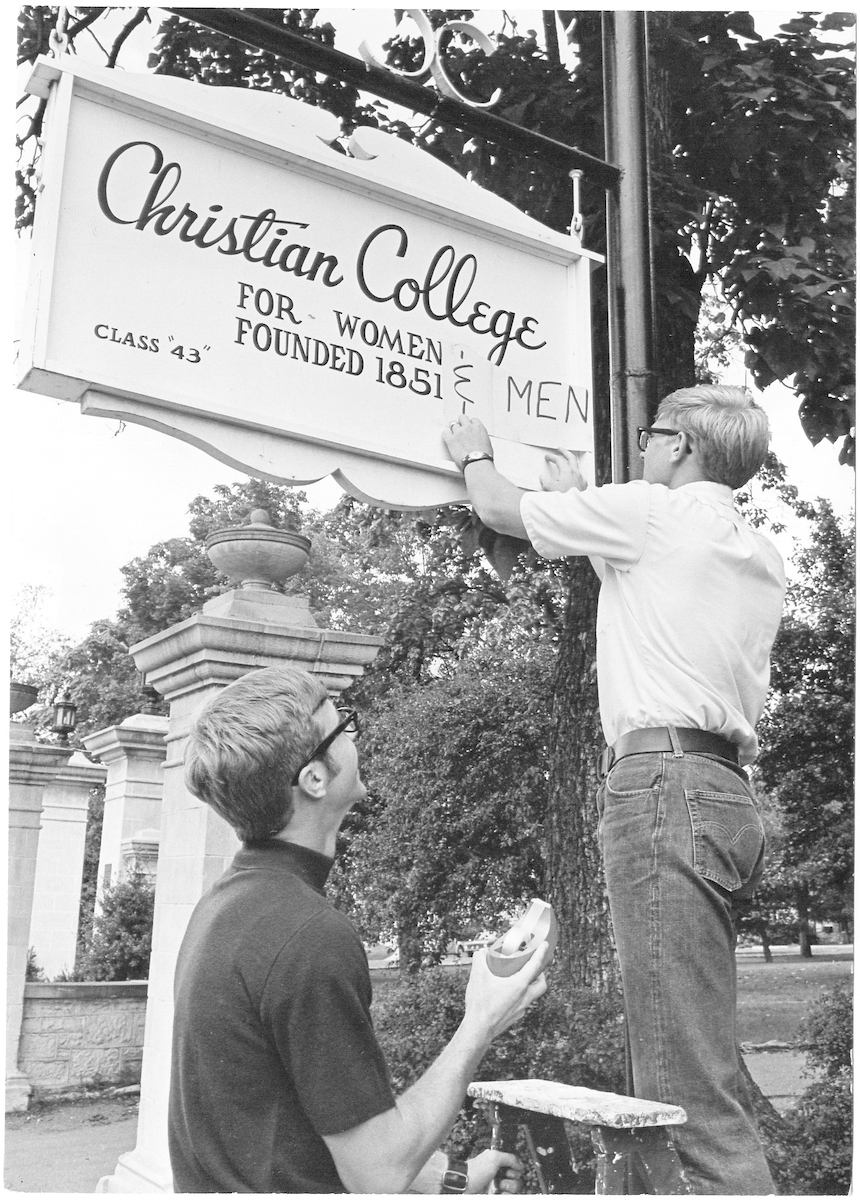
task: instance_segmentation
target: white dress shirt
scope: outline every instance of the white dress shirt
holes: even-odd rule
[[[753,761],[759,748],[754,728],[763,710],[769,682],[769,657],[781,616],[786,581],[781,557],[771,541],[747,525],[734,509],[731,488],[713,482],[695,482],[673,489],[640,481],[576,491],[526,493],[521,500],[521,515],[533,547],[545,558],[589,555],[602,579],[597,616],[597,659],[599,702],[604,734],[609,745],[630,730],[671,725],[716,733],[737,744],[742,765]]]

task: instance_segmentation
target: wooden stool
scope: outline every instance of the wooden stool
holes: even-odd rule
[[[589,1126],[598,1157],[595,1195],[649,1194],[654,1195],[690,1195],[690,1188],[665,1126],[685,1123],[686,1115],[683,1108],[539,1079],[520,1081],[477,1082],[469,1085],[468,1095],[489,1105],[493,1124],[493,1148],[515,1152],[518,1126],[523,1125],[542,1193],[571,1195],[577,1183],[565,1121]]]

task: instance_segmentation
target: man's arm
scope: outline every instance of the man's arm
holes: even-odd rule
[[[520,512],[520,504],[524,491],[510,482],[496,470],[493,462],[483,459],[464,466],[464,480],[470,501],[483,523],[497,532],[529,540]],[[462,416],[443,431],[443,440],[452,459],[460,466],[469,452],[492,454],[492,446],[488,433],[480,421]],[[541,490],[565,492],[571,489],[583,490],[587,485],[576,454],[569,451],[551,451],[546,454],[539,480]]]
[[[546,991],[546,981],[543,972],[547,949],[545,944],[519,972],[507,978],[495,977],[487,967],[485,950],[475,955],[467,989],[464,1017],[454,1036],[425,1074],[398,1099],[395,1107],[347,1131],[324,1137],[343,1183],[350,1192],[393,1194],[403,1193],[411,1185],[451,1129],[479,1063],[494,1038],[522,1017],[530,1004]],[[491,1176],[481,1181],[485,1189]],[[477,1181],[470,1179],[469,1192]],[[506,1155],[500,1161],[510,1161]]]
[[[520,514],[520,502],[524,492],[502,476],[491,461],[481,460],[467,465],[464,469],[464,479],[470,502],[483,523],[497,532],[528,540],[528,536]],[[459,467],[465,455],[471,452],[492,454],[492,444],[485,428],[480,421],[463,416],[444,430],[442,436],[449,454]]]

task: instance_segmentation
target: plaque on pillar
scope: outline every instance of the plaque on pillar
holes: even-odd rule
[[[121,847],[121,852],[124,875],[135,873],[149,877],[154,877],[156,873],[160,835],[159,829],[150,828],[139,830],[131,837],[123,841]]]

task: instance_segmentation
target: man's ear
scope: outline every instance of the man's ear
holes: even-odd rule
[[[325,796],[329,777],[327,769],[322,761],[315,759],[301,770],[299,776],[298,787],[310,798],[316,800],[321,799]]]

